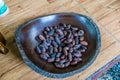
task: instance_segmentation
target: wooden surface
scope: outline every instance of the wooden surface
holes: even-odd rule
[[[100,53],[94,63],[88,68],[82,72],[73,76],[63,79],[66,80],[84,80],[89,76],[96,71],[115,57],[119,54],[120,54],[120,44],[118,40],[120,40],[120,0],[5,0],[10,9],[10,14],[5,17],[1,19],[0,20],[0,31],[4,36],[7,41],[7,46],[9,50],[9,53],[6,55],[0,54],[0,80],[55,80],[43,76],[35,72],[24,63],[20,55],[15,42],[14,35],[15,30],[23,23],[33,18],[48,14],[62,12],[75,12],[89,16],[94,19],[94,20],[97,24],[98,25],[101,32],[102,42],[101,52]]]

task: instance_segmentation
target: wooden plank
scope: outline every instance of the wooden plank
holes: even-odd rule
[[[105,26],[107,30],[108,29],[112,34],[113,35],[120,41],[120,18],[118,18],[116,19]]]
[[[120,17],[120,0],[85,0],[87,1],[75,0],[79,2],[79,4],[80,4],[84,7],[85,7],[88,12],[96,19],[104,25],[117,18],[118,17]]]
[[[26,64],[22,64],[18,66],[11,70],[7,73],[1,76],[0,79],[2,80],[6,80],[10,79],[15,80],[19,79],[19,77],[20,77],[26,73],[28,73],[31,69],[26,66],[24,65]]]
[[[52,3],[56,1],[57,0],[46,0],[50,3]]]

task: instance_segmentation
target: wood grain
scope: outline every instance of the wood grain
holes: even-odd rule
[[[10,9],[10,13],[5,17],[1,19],[0,20],[0,31],[4,36],[7,41],[7,46],[10,51],[9,52],[7,55],[0,54],[0,80],[58,80],[56,79],[51,79],[43,76],[37,73],[32,70],[27,66],[26,65],[21,58],[15,42],[14,35],[15,30],[23,23],[31,19],[48,14],[63,12],[75,12],[90,16],[92,15],[92,18],[96,18],[95,19],[100,22],[96,24],[98,25],[101,32],[102,42],[101,52],[93,64],[88,68],[82,72],[73,76],[63,79],[66,80],[84,80],[89,76],[100,68],[104,65],[111,60],[120,53],[120,45],[116,43],[116,40],[114,39],[103,29],[99,23],[101,23],[103,25],[115,36],[120,40],[119,34],[120,24],[120,1],[118,0],[36,0],[38,1],[32,0],[5,0]]]
[[[75,0],[77,1],[88,10],[89,13],[93,16],[100,22],[105,25],[106,24],[115,19],[119,17],[120,17],[120,0],[85,0],[84,2],[80,0]]]
[[[56,1],[57,0],[46,0],[50,3],[52,3]]]

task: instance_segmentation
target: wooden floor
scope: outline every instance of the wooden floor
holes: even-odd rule
[[[7,46],[9,49],[10,50],[8,54],[6,55],[0,54],[0,80],[55,80],[43,76],[35,72],[25,64],[22,59],[17,48],[14,37],[14,33],[15,31],[19,26],[20,25],[26,21],[39,16],[53,13],[66,12],[75,12],[89,16],[96,22],[99,27],[100,31],[101,31],[102,43],[101,51],[94,63],[88,68],[82,72],[73,76],[63,79],[66,80],[84,80],[89,76],[96,71],[115,57],[119,54],[120,54],[120,11],[120,0],[5,0],[10,9],[10,14],[5,17],[1,19],[0,20],[0,31],[5,37],[7,41]]]

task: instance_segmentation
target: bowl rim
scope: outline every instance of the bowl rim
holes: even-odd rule
[[[100,31],[98,27],[90,17],[77,13],[73,12],[64,12],[60,13],[57,13],[51,14],[40,16],[37,18],[32,19],[24,23],[18,27],[15,33],[15,37],[16,43],[22,57],[22,58],[27,65],[31,68],[38,73],[40,73],[42,75],[46,76],[50,78],[65,78],[76,74],[81,72],[86,69],[94,62],[98,55],[100,51],[101,47],[101,36]],[[90,22],[93,23],[94,28],[95,27],[97,34],[97,42],[98,40],[97,48],[96,52],[92,59],[85,65],[79,69],[77,69],[73,71],[65,73],[59,74],[61,73],[57,74],[59,73],[51,73],[44,70],[43,70],[34,64],[26,55],[24,51],[20,42],[20,36],[19,38],[21,30],[25,27],[27,27],[25,26],[32,22],[34,22],[34,21],[39,19],[40,18],[47,16],[51,16],[52,15],[76,15],[84,17]]]

